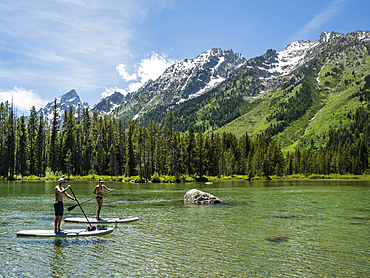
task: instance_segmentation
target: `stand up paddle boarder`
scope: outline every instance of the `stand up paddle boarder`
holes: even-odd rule
[[[97,207],[96,218],[98,220],[102,220],[100,217],[100,211],[102,206],[103,200],[103,194],[104,190],[113,191],[114,191],[114,189],[110,189],[105,186],[104,183],[104,179],[102,178],[99,179],[99,184],[94,188],[93,192],[96,196],[96,200],[98,208]]]
[[[59,183],[54,189],[55,196],[54,209],[55,213],[54,228],[54,233],[58,233],[62,231],[60,228],[61,221],[63,216],[63,208],[64,210],[63,203],[63,195],[75,201],[77,201],[77,199],[73,197],[66,193],[66,191],[72,186],[68,185],[65,189],[63,187],[67,181],[63,178],[58,179]]]

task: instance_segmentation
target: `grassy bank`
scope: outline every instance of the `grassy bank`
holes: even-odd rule
[[[293,179],[352,179],[370,180],[370,175],[346,175],[332,174],[328,175],[314,174],[308,175],[294,174],[296,175],[278,176],[259,176],[257,175],[251,178],[247,175],[236,175],[215,177],[211,176],[203,176],[203,177],[183,175],[178,177],[166,175],[164,176],[154,175],[149,179],[142,179],[138,176],[124,177],[126,176],[104,176],[98,175],[76,176],[70,175],[69,177],[65,175],[59,176],[49,175],[44,177],[32,176],[16,176],[12,178],[10,177],[0,177],[0,180],[14,180],[25,181],[29,180],[50,181],[57,181],[61,176],[68,180],[75,181],[94,181],[98,182],[99,178],[104,178],[105,181],[117,181],[121,182],[144,183],[148,182],[159,183],[170,183],[193,182],[209,182],[227,180],[270,180]]]

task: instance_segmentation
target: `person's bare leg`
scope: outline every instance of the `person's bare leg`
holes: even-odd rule
[[[54,222],[54,232],[56,233],[60,231],[61,231],[60,226],[61,224],[62,216],[56,216]]]
[[[54,233],[57,233],[58,231],[58,216],[55,216],[54,225]]]
[[[62,219],[63,216],[59,216],[59,220],[57,221],[59,221],[58,225],[58,229],[59,233],[61,231],[63,231],[60,227]]]
[[[96,219],[98,220],[101,220],[100,216],[100,212],[102,205],[102,199],[98,198],[96,199],[98,207],[97,210],[96,215]]]

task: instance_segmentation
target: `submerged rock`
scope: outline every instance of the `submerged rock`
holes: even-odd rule
[[[362,220],[370,220],[370,217],[355,216],[354,215],[353,219]]]
[[[297,216],[287,214],[283,214],[281,215],[277,215],[274,217],[279,218],[283,218],[287,219],[291,218],[295,218]]]
[[[267,240],[273,242],[283,242],[288,241],[288,237],[282,236],[271,236],[267,237]]]
[[[190,189],[185,195],[183,199],[184,201],[184,203],[199,204],[218,204],[223,202],[218,198],[213,195],[196,189],[195,189]]]

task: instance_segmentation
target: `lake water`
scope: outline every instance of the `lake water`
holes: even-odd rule
[[[187,184],[142,184],[107,182],[106,186],[117,189],[105,196],[101,217],[138,216],[140,220],[132,224],[118,225],[112,234],[99,237],[56,239],[51,238],[25,238],[15,236],[20,229],[53,229],[54,212],[53,206],[55,182],[0,182],[0,277],[207,277],[370,277],[370,181],[223,181],[207,185],[203,183]],[[182,199],[186,192],[193,188],[211,193],[224,201],[225,205],[204,206],[184,205]],[[95,182],[71,182],[74,192],[81,202],[91,198]],[[64,197],[65,207],[65,216],[83,217],[78,207],[68,213],[67,207],[76,203]],[[95,199],[82,205],[87,215],[94,216],[96,208]],[[85,224],[71,224],[62,222],[62,228],[82,228]]]

